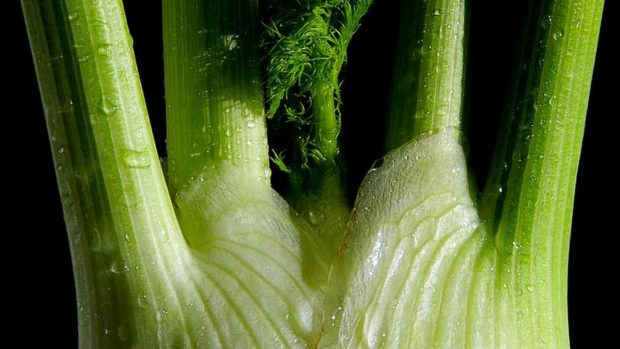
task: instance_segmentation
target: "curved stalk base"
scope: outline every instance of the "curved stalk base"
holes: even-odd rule
[[[521,284],[520,274],[531,267],[527,264],[519,264],[514,269],[511,263],[515,255],[524,255],[533,252],[517,245],[496,246],[486,222],[481,220],[472,197],[465,157],[460,141],[460,132],[453,129],[441,129],[428,134],[424,134],[391,152],[366,176],[358,196],[342,255],[330,275],[330,291],[320,346],[338,348],[532,348],[568,347],[568,328],[565,320],[566,304],[553,303],[551,307],[536,306],[536,302],[545,301],[551,291],[562,290],[563,284],[550,285],[556,278],[541,271],[526,285]],[[563,272],[558,268],[551,273]]]

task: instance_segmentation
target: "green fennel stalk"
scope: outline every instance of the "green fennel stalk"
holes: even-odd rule
[[[467,22],[467,1],[403,1],[386,137],[376,137],[388,151],[366,175],[352,207],[345,197],[346,163],[340,155],[340,88],[347,47],[372,0],[270,1],[262,12],[257,0],[164,0],[164,53],[168,138],[165,174],[154,145],[121,0],[22,0],[47,122],[74,263],[81,347],[109,348],[226,347],[544,348],[569,346],[566,295],[567,256],[574,188],[603,0],[531,0],[521,59],[488,180],[482,192],[475,188],[467,162],[462,121]],[[271,188],[270,153],[275,167],[287,175],[290,189],[281,195]],[[283,133],[289,147],[282,149],[268,144],[268,133],[274,128]]]
[[[137,332],[143,333],[144,338],[166,340],[162,329],[180,322],[178,295],[170,285],[174,282],[187,282],[187,274],[179,273],[188,257],[169,197],[153,141],[122,8],[120,2],[40,1],[23,1],[23,7],[35,56],[35,60],[58,177],[58,182],[70,240],[76,282],[81,347],[118,347],[134,339]]]
[[[468,177],[460,127],[465,5],[461,2],[427,1],[405,9],[402,24],[417,23],[417,29],[400,41],[387,138],[388,148],[395,148],[367,176],[360,190],[348,234],[349,249],[344,253],[338,269],[346,281],[335,294],[332,307],[338,334],[329,339],[338,347],[549,347],[568,347],[566,294],[567,254],[575,176],[603,1],[547,1],[537,6],[531,5],[531,27],[526,39],[529,44],[522,61],[526,68],[519,77],[487,188],[479,198]]]

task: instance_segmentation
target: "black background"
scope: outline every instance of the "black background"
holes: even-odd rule
[[[10,323],[8,334],[27,346],[35,344],[65,348],[75,347],[77,334],[75,297],[70,257],[40,99],[19,2],[12,0],[9,10],[2,10],[11,17],[3,38],[14,42],[2,45],[2,56],[15,61],[4,66],[2,82],[4,86],[1,131],[3,146],[2,168],[4,193],[2,254],[5,259],[2,287],[8,294],[4,299],[9,312],[4,319]],[[605,347],[614,334],[606,329],[617,320],[607,319],[607,312],[613,317],[612,300],[616,297],[618,212],[616,198],[618,175],[614,175],[618,148],[613,132],[616,128],[618,89],[612,87],[612,61],[618,62],[611,44],[615,43],[611,0],[607,2],[594,77],[577,187],[570,256],[569,283],[569,311],[573,348]],[[381,118],[385,111],[390,81],[397,13],[397,8],[391,0],[377,0],[351,46],[343,91],[344,114],[342,139],[350,146],[344,151],[350,163],[349,174],[351,187],[355,187],[366,169],[382,151],[371,142],[382,130]],[[479,177],[486,172],[493,136],[499,122],[505,91],[510,85],[510,69],[516,54],[512,47],[520,33],[524,1],[488,1],[472,0],[471,8],[468,60],[468,112],[471,161]],[[163,67],[161,41],[161,14],[159,2],[130,1],[125,5],[150,114],[160,150],[163,151],[164,129]]]

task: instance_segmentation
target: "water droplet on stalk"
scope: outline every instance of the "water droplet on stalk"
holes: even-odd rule
[[[125,149],[122,156],[125,165],[130,168],[149,168],[151,163],[150,158],[150,153],[146,150],[141,150]]]
[[[325,218],[325,217],[324,213],[320,210],[316,209],[318,210],[310,210],[308,213],[308,218],[310,223],[315,226],[319,225],[324,222]]]
[[[114,103],[114,102],[111,98],[107,97],[101,100],[99,104],[98,109],[100,113],[107,117],[111,117],[119,111],[120,107]]]
[[[120,272],[117,262],[112,262],[110,266],[110,267],[109,271],[114,274],[119,274]]]
[[[380,158],[376,160],[371,167],[371,170],[375,170],[381,168],[384,162],[384,158]]]
[[[102,56],[109,55],[111,52],[111,45],[109,44],[101,44],[97,47],[97,51],[99,55],[104,55]]]
[[[68,17],[69,21],[76,21],[79,17],[79,12],[75,11],[77,12],[72,12],[68,14]]]

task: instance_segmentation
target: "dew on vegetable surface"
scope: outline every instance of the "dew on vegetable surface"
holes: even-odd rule
[[[111,45],[106,43],[102,44],[100,44],[97,48],[97,52],[99,55],[106,56],[111,54]]]
[[[317,210],[310,210],[308,213],[308,218],[310,223],[315,226],[319,225],[324,222],[325,218],[325,217],[324,213],[319,209],[315,209]]]
[[[382,167],[384,163],[385,159],[383,158],[378,158],[380,159],[375,160],[371,167],[371,170],[376,170]]]
[[[124,149],[122,153],[123,162],[128,168],[142,169],[150,167],[151,163],[150,158],[150,154],[148,150],[144,150]]]
[[[125,329],[125,325],[120,325],[118,328],[118,336],[121,342],[124,342],[128,340],[126,332],[128,331]]]
[[[119,268],[118,264],[115,260],[114,262],[112,262],[110,266],[109,271],[114,274],[118,274],[122,271]]]
[[[103,115],[107,117],[109,117],[115,115],[120,109],[120,107],[114,103],[114,102],[110,97],[106,97],[101,99],[98,106],[98,111]]]
[[[69,12],[68,17],[69,21],[75,21],[79,19],[79,13],[80,12],[74,11],[70,13]]]

